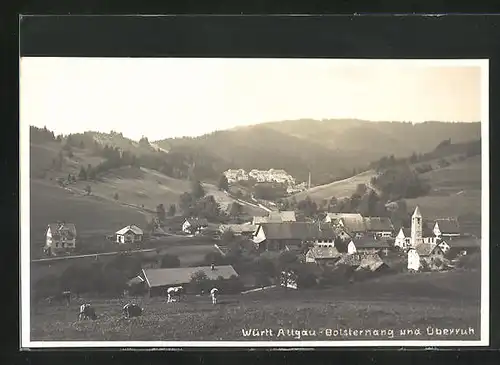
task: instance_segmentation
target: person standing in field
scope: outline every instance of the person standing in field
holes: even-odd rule
[[[217,288],[213,288],[210,292],[211,298],[212,298],[212,302],[214,305],[217,304],[217,299],[219,290]]]

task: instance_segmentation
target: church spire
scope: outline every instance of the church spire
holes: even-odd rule
[[[419,205],[417,205],[413,214],[412,217],[422,217],[421,212],[420,214],[420,210],[418,206]]]

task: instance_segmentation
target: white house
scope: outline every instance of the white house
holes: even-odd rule
[[[408,252],[408,267],[407,265],[408,270],[413,271],[418,271],[420,268],[420,258],[416,250],[416,249],[411,248]]]
[[[191,234],[195,234],[199,233],[204,229],[208,227],[208,223],[207,219],[193,218],[187,218],[184,222],[182,226],[182,230],[184,233]]]
[[[138,227],[135,225],[130,225],[123,228],[116,232],[116,242],[120,244],[122,244],[140,242],[143,240],[143,230]]]
[[[57,223],[53,224],[49,224],[46,233],[46,243],[44,248],[44,252],[49,255],[57,255],[63,253],[69,253],[75,250],[76,244],[76,226],[72,223]]]

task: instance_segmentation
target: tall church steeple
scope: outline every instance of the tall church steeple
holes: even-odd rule
[[[422,216],[420,212],[419,207],[417,206],[412,216],[411,221],[411,247],[415,247],[423,242],[422,233],[422,227],[423,223],[422,220]]]

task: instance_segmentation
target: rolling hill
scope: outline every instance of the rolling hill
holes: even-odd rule
[[[369,163],[383,156],[394,155],[398,157],[405,157],[415,153],[425,153],[433,149],[443,140],[450,139],[454,143],[465,142],[480,139],[481,135],[480,123],[456,123],[428,122],[415,124],[396,122],[373,122],[358,120],[296,120],[266,123],[220,131],[194,138],[180,138],[159,140],[155,142],[161,148],[171,151],[179,149],[197,151],[205,156],[212,155],[214,168],[220,171],[230,168],[257,169],[281,168],[290,173],[300,181],[307,181],[308,171],[312,171],[312,182],[316,185],[323,184],[351,176],[353,169],[365,171]]]
[[[191,182],[187,180],[175,179],[152,169],[128,166],[106,171],[95,181],[77,181],[63,187],[56,182],[60,179],[67,179],[69,173],[77,177],[81,167],[95,166],[104,161],[102,157],[96,156],[87,148],[73,147],[71,157],[62,148],[63,144],[56,141],[30,143],[30,207],[31,231],[30,236],[33,248],[39,248],[44,242],[44,236],[47,224],[58,221],[68,221],[76,224],[79,236],[89,236],[110,234],[127,225],[134,224],[145,227],[147,220],[154,214],[158,204],[163,203],[166,208],[171,204],[178,204],[180,195],[191,190]],[[215,200],[219,203],[222,209],[227,209],[236,200],[221,192],[212,184],[204,183],[203,186],[207,195],[214,195]],[[266,213],[261,209],[243,205],[243,211],[251,215],[260,215]],[[54,162],[61,157],[62,161],[60,168],[54,166]],[[91,188],[91,195],[87,195],[85,190],[88,184]],[[84,144],[88,146],[92,142],[87,139]],[[125,140],[117,135],[113,139]],[[105,143],[112,143],[108,137]],[[100,136],[99,144],[104,139]],[[84,134],[87,138],[90,134]]]
[[[478,236],[481,236],[481,156],[478,155],[459,162],[454,163],[447,167],[427,172],[421,175],[431,183],[432,189],[429,195],[413,199],[407,199],[407,205],[409,210],[413,210],[417,204],[425,218],[433,218],[453,216],[457,216],[463,229]]]

